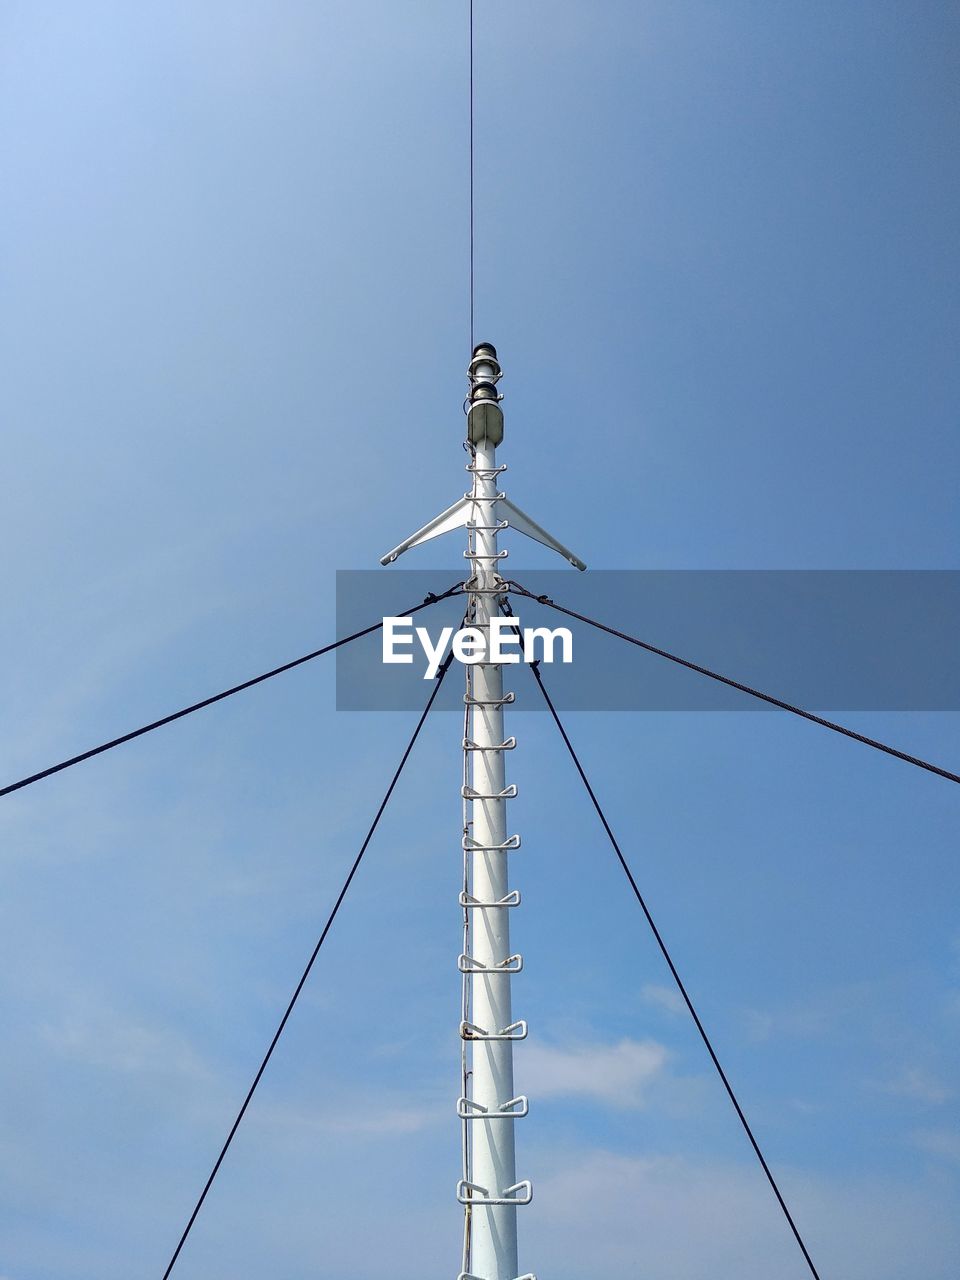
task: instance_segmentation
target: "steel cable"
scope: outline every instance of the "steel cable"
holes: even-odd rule
[[[357,871],[435,700],[452,660],[452,654],[445,659],[439,670],[427,702],[342,887],[322,931],[234,1121],[163,1275],[163,1280],[168,1280],[230,1146],[291,1014]]]
[[[549,710],[585,787],[590,799],[676,984],[756,1156],[771,1187],[814,1280],[821,1280],[807,1248],[710,1040],[628,864],[540,675],[539,661],[529,664]]]
[[[9,794],[164,726],[295,668],[382,628],[382,620],[359,631],[216,694],[24,778],[0,789],[0,797]],[[439,595],[429,594],[422,603],[395,616],[409,616],[461,591],[463,585],[458,583]]]
[[[781,709],[955,783],[960,783],[960,775],[902,751],[759,690],[660,648],[559,604],[546,595],[537,595],[513,580],[509,580],[509,589],[568,616],[586,623],[596,629],[619,638],[644,650]]]

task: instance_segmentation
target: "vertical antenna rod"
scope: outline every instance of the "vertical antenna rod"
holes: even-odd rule
[[[458,963],[463,979],[461,1036],[463,1043],[463,1085],[458,1107],[463,1137],[463,1176],[456,1192],[465,1212],[463,1263],[459,1280],[518,1280],[517,1207],[531,1202],[532,1184],[516,1180],[514,1121],[527,1113],[527,1098],[514,1096],[512,1043],[527,1036],[526,1022],[513,1020],[511,992],[512,976],[522,968],[522,958],[510,951],[510,909],[519,904],[519,894],[509,888],[508,852],[519,845],[519,837],[507,835],[507,800],[516,794],[516,787],[505,782],[505,754],[516,742],[504,737],[504,705],[514,700],[513,692],[504,695],[502,665],[486,661],[465,666],[466,680],[463,752],[464,882],[459,904],[463,907],[464,948]],[[503,416],[496,387],[502,373],[494,346],[484,343],[475,346],[470,364],[467,415],[472,491],[468,496],[467,551],[472,573],[466,583],[469,623],[486,636],[486,657],[490,657],[490,625],[504,588],[498,563],[508,552],[498,550],[498,532],[508,525],[499,514],[497,446],[503,439]]]
[[[469,207],[469,259],[470,339],[471,349],[474,345],[475,313],[475,169],[474,144],[474,0],[469,0]]]

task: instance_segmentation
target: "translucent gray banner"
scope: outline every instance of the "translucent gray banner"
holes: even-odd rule
[[[960,673],[956,656],[960,631],[960,571],[799,571],[519,571],[511,575],[528,590],[722,674],[812,711],[871,710],[960,710]],[[757,710],[765,704],[563,615],[541,603],[513,594],[510,602],[523,627],[569,627],[573,637],[573,662],[542,667],[543,678],[559,708],[570,710]],[[337,651],[337,707],[341,710],[412,710],[421,708],[428,693],[423,652],[416,643],[405,650],[415,657],[410,665],[384,665],[380,632]],[[343,570],[337,573],[337,631],[341,636],[392,615],[450,587],[457,578],[450,570]],[[417,613],[412,625],[426,627],[434,644],[443,626],[460,627],[464,599],[456,596]],[[505,669],[505,687],[516,692],[518,709],[543,709],[531,674],[519,664]],[[436,705],[448,709],[462,706],[463,670],[455,661]]]

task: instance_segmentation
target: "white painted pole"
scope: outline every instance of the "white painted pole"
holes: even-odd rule
[[[464,946],[459,962],[463,978],[461,1035],[463,1040],[462,1091],[458,1103],[463,1139],[462,1175],[457,1194],[465,1210],[463,1259],[459,1280],[537,1280],[532,1274],[517,1276],[517,1208],[532,1199],[531,1183],[515,1179],[514,1123],[527,1113],[527,1099],[513,1095],[513,1042],[526,1037],[526,1022],[512,1020],[511,977],[523,965],[519,955],[511,955],[509,914],[520,903],[508,880],[509,853],[520,841],[507,831],[507,801],[516,789],[505,783],[504,754],[516,744],[504,738],[503,707],[513,700],[513,693],[504,693],[502,666],[484,662],[466,666],[466,703],[464,719],[463,804],[464,875],[462,895]],[[386,554],[380,564],[390,564],[408,550],[454,529],[467,527],[470,575],[466,585],[469,624],[487,633],[505,591],[499,568],[498,533],[507,526],[552,549],[581,571],[586,564],[498,490],[496,450],[504,434],[497,384],[502,373],[494,346],[482,342],[474,350],[469,369],[468,442],[471,453],[472,490]]]
[[[460,964],[464,974],[465,1090],[459,1106],[464,1128],[464,1179],[460,1192],[466,1214],[463,1276],[487,1280],[514,1280],[518,1277],[517,1206],[528,1201],[532,1189],[516,1179],[514,1129],[516,1117],[526,1113],[526,1101],[515,1097],[513,1078],[513,1041],[526,1033],[526,1025],[513,1023],[510,976],[521,964],[510,948],[510,911],[515,902],[510,890],[507,811],[510,788],[506,785],[502,666],[484,662],[467,667],[465,763],[465,948]],[[502,438],[502,416],[494,391],[501,372],[494,348],[481,344],[472,359],[468,436],[472,449],[473,484],[467,542],[472,572],[467,584],[470,622],[489,637],[489,618],[498,615],[498,496],[496,447]]]

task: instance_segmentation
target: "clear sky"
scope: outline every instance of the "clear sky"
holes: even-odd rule
[[[363,568],[464,490],[461,401],[467,350],[467,0],[7,2],[0,11],[3,494],[2,775],[6,782],[332,638],[335,569]],[[945,0],[477,1],[477,331],[502,353],[510,495],[597,568],[957,568],[958,6]],[[4,1280],[158,1279],[412,726],[409,714],[335,713],[332,667],[317,664],[2,801],[0,1273]],[[960,1256],[958,788],[801,722],[770,713],[572,714],[569,726],[826,1280],[949,1280]],[[519,1167],[537,1192],[521,1219],[521,1265],[548,1280],[641,1276],[650,1280],[800,1280],[805,1269],[545,716],[515,716],[513,826],[523,834],[514,933],[526,960],[515,1003],[533,1029],[516,1068],[532,1107],[518,1134]],[[428,728],[175,1274],[183,1280],[418,1280],[458,1269],[458,723],[445,713]],[[849,716],[856,727],[957,769],[960,719],[933,713]],[[463,567],[457,540],[406,557],[445,584]],[[511,545],[511,570],[548,563],[538,550]]]

